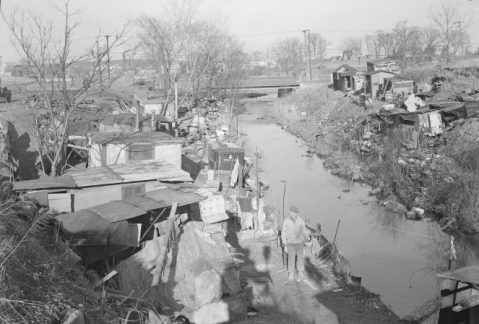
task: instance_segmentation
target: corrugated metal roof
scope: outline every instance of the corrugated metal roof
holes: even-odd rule
[[[21,181],[15,182],[13,184],[13,190],[19,191],[30,190],[52,189],[59,188],[76,188],[77,186],[74,180],[71,176],[67,175],[56,177],[47,177],[38,179]]]

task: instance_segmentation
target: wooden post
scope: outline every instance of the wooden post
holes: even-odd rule
[[[156,131],[156,125],[155,116],[155,112],[153,109],[151,117],[151,131]]]
[[[283,183],[283,193],[282,210],[282,218],[281,229],[284,222],[285,218],[285,203],[286,187],[286,180],[282,180],[281,182]]]
[[[340,223],[341,220],[339,218],[338,222],[334,237],[332,245],[333,244],[334,246],[336,239]]]
[[[178,206],[178,202],[173,202],[171,207],[170,214],[167,220],[167,229],[165,234],[166,238],[162,245],[160,246],[160,250],[158,259],[156,264],[156,268],[154,270],[152,283],[150,287],[154,287],[158,285],[164,266],[164,261],[167,255],[169,243],[171,239],[173,232],[175,228],[174,223],[175,225],[175,218],[176,210]],[[158,240],[158,238],[155,239]]]

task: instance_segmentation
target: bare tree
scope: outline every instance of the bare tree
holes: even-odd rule
[[[449,63],[451,54],[457,54],[458,48],[464,48],[465,45],[468,38],[467,33],[467,28],[469,27],[472,20],[471,11],[467,11],[463,6],[456,2],[453,3],[444,1],[431,9],[431,19],[442,35],[442,39],[446,46],[445,51],[447,60]]]
[[[379,31],[375,33],[370,35],[367,35],[365,38],[366,46],[369,54],[374,56],[377,59],[379,59],[381,54],[381,44],[379,35]]]
[[[349,36],[344,39],[343,40],[342,44],[343,54],[343,59],[345,59],[349,60],[361,55],[362,49],[362,40],[359,38]]]
[[[168,3],[161,17],[157,18],[147,16],[143,16],[137,19],[138,33],[140,40],[140,45],[147,55],[154,63],[158,72],[162,75],[162,87],[164,91],[164,102],[162,114],[165,115],[169,104],[172,101],[174,84],[181,72],[181,64],[185,60],[186,52],[189,43],[194,36],[194,27],[197,20],[197,9],[196,2],[187,0],[182,0]]]
[[[383,53],[384,57],[388,57],[392,54],[395,44],[395,40],[394,35],[392,32],[378,31],[377,34],[378,40]]]
[[[103,91],[100,76],[107,68],[105,59],[108,49],[97,50],[96,42],[82,54],[76,56],[72,52],[73,34],[80,24],[72,22],[72,18],[80,13],[70,9],[70,0],[65,0],[62,7],[56,7],[63,17],[63,38],[58,42],[53,39],[54,26],[53,22],[46,22],[37,16],[16,10],[7,18],[2,12],[2,17],[11,31],[15,46],[20,55],[25,59],[36,78],[37,88],[32,109],[34,118],[33,135],[42,164],[43,172],[47,173],[50,166],[50,176],[59,176],[68,164],[66,155],[69,130],[72,114],[86,98]],[[78,85],[72,83],[73,78],[69,75],[75,65],[81,65],[84,73],[81,81]],[[117,46],[125,33],[125,29],[112,37],[110,48]],[[44,165],[43,160],[48,161],[49,167]]]
[[[421,36],[419,40],[421,44],[422,50],[424,54],[432,56],[436,53],[437,47],[440,45],[441,35],[440,31],[434,28],[430,27],[424,27],[421,32]]]
[[[272,50],[272,54],[275,61],[280,70],[288,75],[291,74],[297,77],[302,69],[303,61],[303,45],[301,41],[297,38],[290,38],[288,39],[280,40],[273,45]]]
[[[182,1],[170,1],[165,13],[159,17],[152,17],[144,16],[137,19],[137,26],[139,27],[140,45],[155,65],[163,80],[162,89],[162,94],[165,98],[162,112],[164,116],[168,108],[168,104],[174,99],[172,94],[175,80],[182,76],[183,94],[179,106],[192,94],[199,98],[201,89],[218,90],[219,78],[230,72],[226,70],[229,65],[228,59],[233,41],[220,21],[205,18],[199,15],[197,3],[193,0],[184,0]],[[242,47],[236,41],[237,49],[242,53]]]
[[[312,55],[315,60],[323,60],[325,56],[329,44],[328,40],[321,34],[319,33],[313,33],[310,35],[311,51]]]
[[[404,70],[410,62],[415,60],[422,52],[418,39],[420,39],[420,29],[416,27],[409,27],[406,21],[402,21],[397,23],[393,31],[394,46],[392,55],[397,59],[400,67],[404,72]]]

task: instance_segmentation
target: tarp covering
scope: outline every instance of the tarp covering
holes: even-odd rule
[[[140,232],[139,228],[139,224],[129,224],[125,222],[111,223],[99,215],[89,210],[83,210],[78,212],[67,214],[62,214],[55,217],[59,221],[63,237],[83,260],[84,264],[89,264],[98,261],[127,249],[138,245]]]
[[[164,243],[161,236],[146,243],[144,248],[135,254],[119,263],[115,268],[118,272],[118,280],[119,288],[123,293],[146,299],[155,303],[159,302],[169,307],[172,312],[181,310],[187,312],[195,309],[195,278],[205,270],[215,270],[227,282],[227,278],[230,271],[235,265],[234,261],[229,251],[228,246],[223,236],[219,236],[214,240],[199,229],[203,224],[196,226],[194,222],[188,222],[178,234],[175,245],[168,254],[163,274],[157,287],[151,287],[153,273],[160,251],[160,245]]]
[[[130,230],[127,222],[119,222],[113,224],[99,215],[89,210],[84,210],[69,214],[62,214],[55,217],[60,222],[64,237],[64,238],[75,241],[74,245],[105,245],[108,240],[108,244],[116,244],[132,246],[136,246],[138,241],[132,243],[130,239]]]

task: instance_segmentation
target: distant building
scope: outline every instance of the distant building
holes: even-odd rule
[[[356,90],[356,81],[359,77],[357,75],[358,71],[354,68],[347,64],[343,64],[333,72],[333,82],[334,90],[348,91],[352,91]]]
[[[395,75],[394,74],[393,72],[386,71],[382,71],[376,70],[378,71],[369,71],[365,72],[365,77],[366,89],[365,93],[369,95],[371,95],[371,97],[377,97],[384,91],[383,87],[385,79],[390,78]]]

